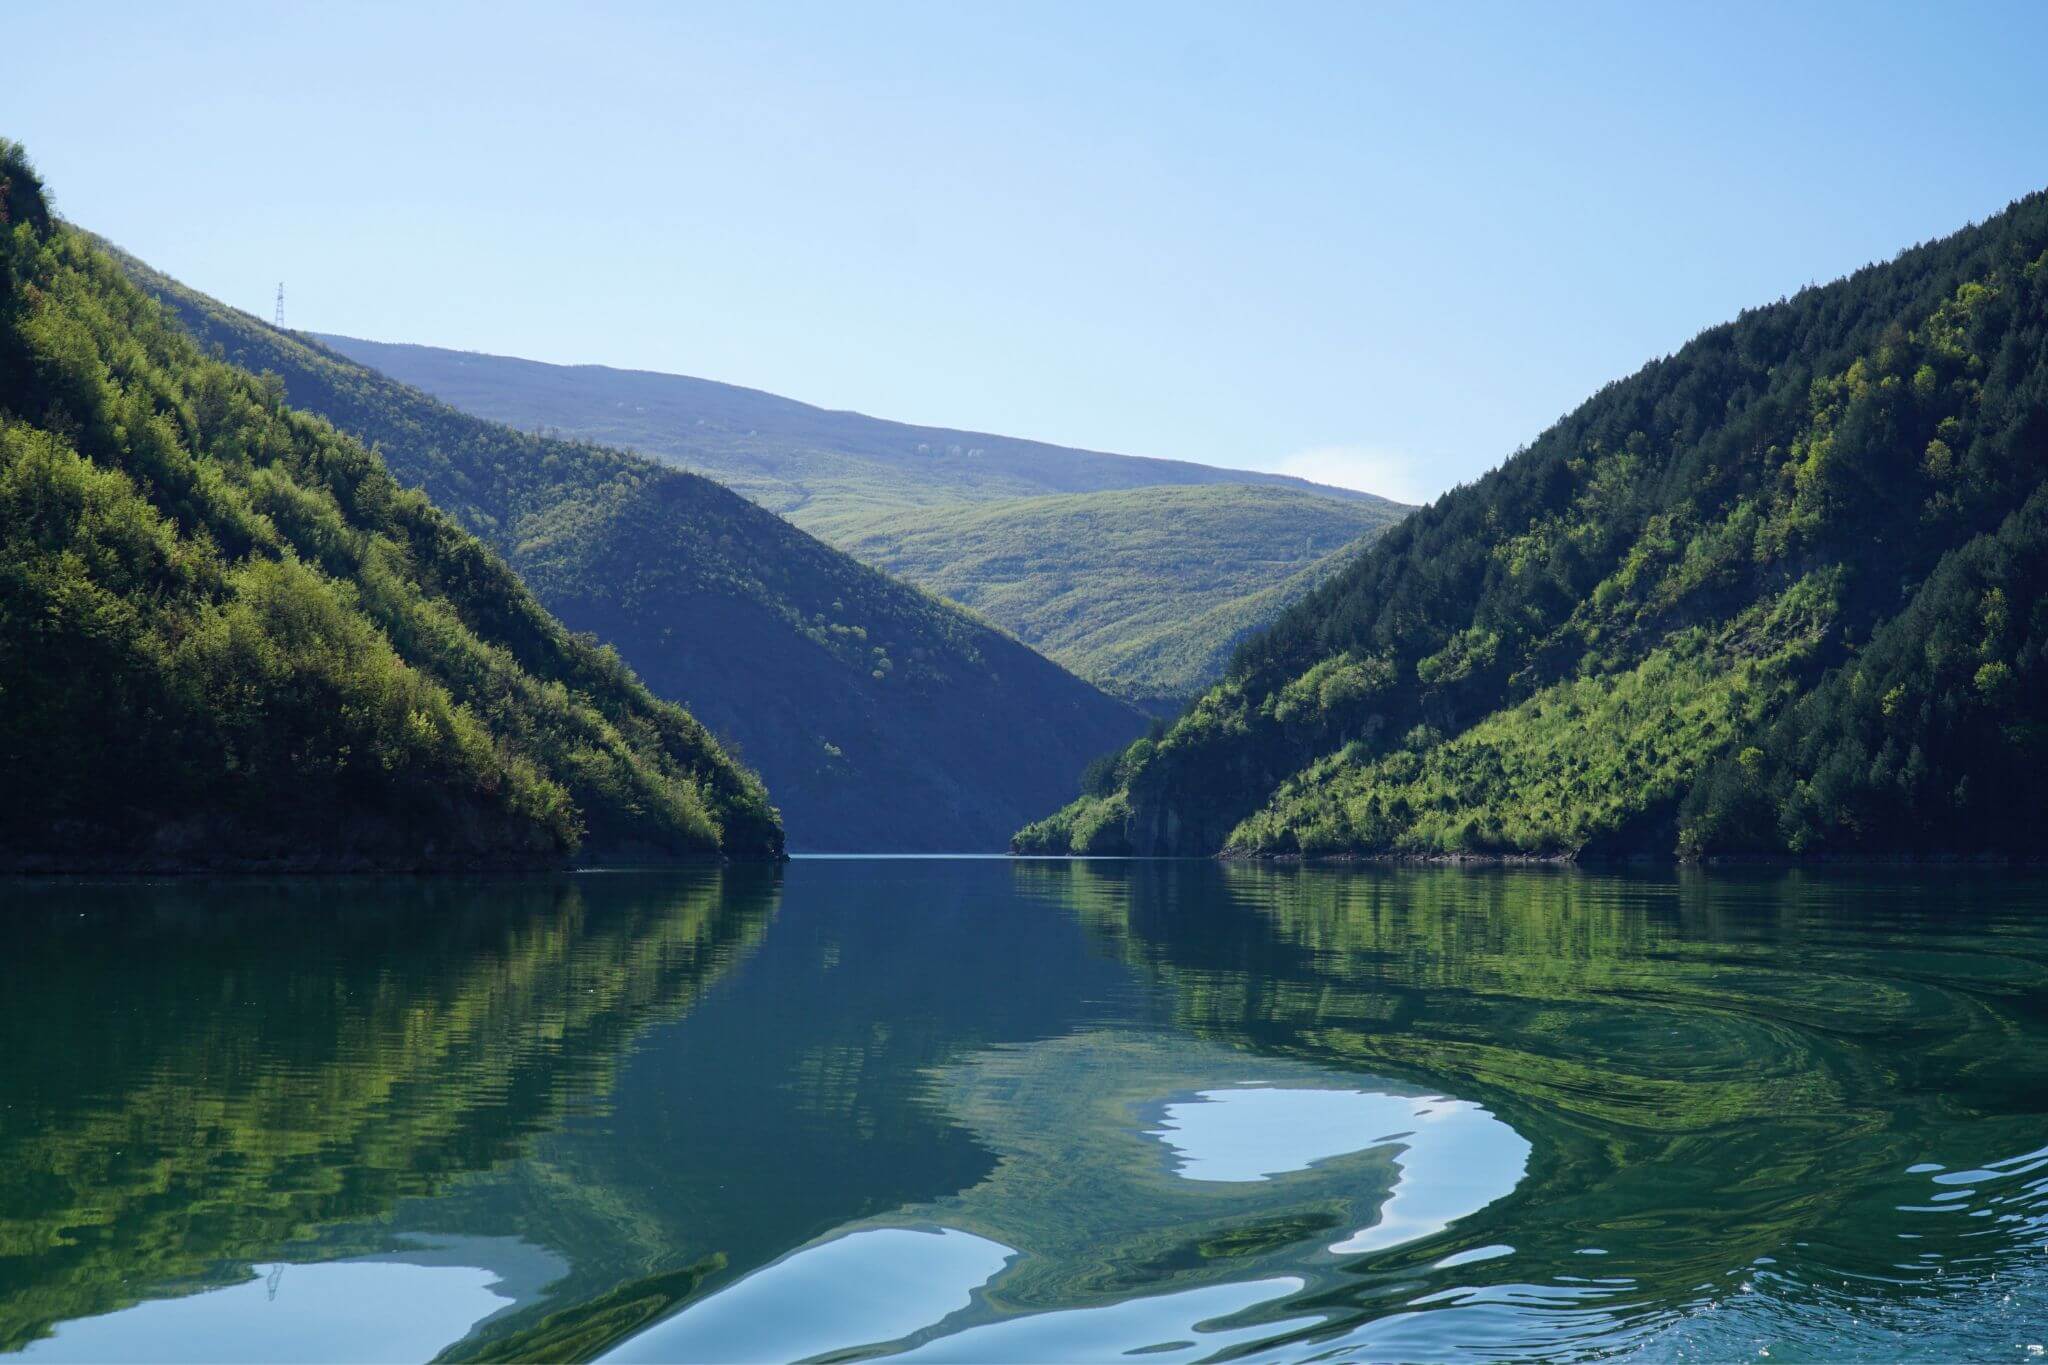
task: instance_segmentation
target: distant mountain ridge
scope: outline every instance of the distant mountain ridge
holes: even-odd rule
[[[627,452],[527,433],[464,413],[294,333],[281,332],[122,256],[124,267],[203,343],[238,365],[278,375],[287,398],[377,448],[390,470],[492,546],[563,621],[612,645],[658,695],[679,700],[762,774],[796,850],[968,851],[1000,849],[1014,825],[1062,798],[1089,759],[1133,736],[1144,724],[1138,713],[971,615],[857,562],[716,482]]]
[[[1168,715],[1218,676],[1232,646],[1342,562],[1303,576],[1310,563],[1411,510],[1384,498],[1274,474],[1090,451],[986,434],[918,426],[816,407],[759,391],[691,377],[590,366],[564,366],[492,355],[318,334],[320,343],[473,414],[517,427],[625,447],[717,480],[862,560],[969,607],[1106,689]]]
[[[1224,469],[1184,461],[1092,451],[1000,435],[910,424],[818,407],[769,393],[701,378],[592,365],[569,366],[474,352],[310,332],[320,344],[468,412],[528,431],[536,429],[633,450],[709,476],[836,543],[838,536],[817,528],[821,516],[952,502],[1175,484],[1245,484],[1296,488],[1343,500],[1383,501],[1366,494],[1270,472]]]

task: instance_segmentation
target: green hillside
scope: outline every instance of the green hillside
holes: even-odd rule
[[[1092,791],[1018,835],[1017,848],[1239,853],[1769,854],[2036,853],[2048,818],[2048,219],[2048,195],[2033,195],[1987,223],[1718,327],[1588,401],[1492,474],[1416,513],[1239,651],[1226,677],[1169,731],[1092,770]]]
[[[684,376],[580,366],[316,334],[317,342],[465,411],[521,429],[624,447],[712,478],[862,560],[970,607],[1095,683],[1154,711],[1171,713],[1218,675],[1236,641],[1329,574],[1341,558],[1294,577],[1348,539],[1388,523],[1407,508],[1375,496],[1279,475],[1074,449],[980,433],[914,426],[819,408],[757,391]]]
[[[670,464],[707,475],[836,544],[861,519],[909,507],[1173,484],[1221,484],[1289,487],[1340,499],[1370,500],[1363,495],[1286,476],[1077,449],[984,433],[917,426],[817,407],[759,391],[690,377],[596,366],[564,366],[508,357],[318,334],[313,339],[348,357],[469,413],[529,431],[538,430],[641,452]]]
[[[205,357],[85,236],[51,219],[39,182],[17,145],[0,141],[0,864],[15,868],[248,866],[383,867],[552,863],[570,856],[780,855],[782,836],[758,782],[734,765],[690,715],[654,699],[611,653],[568,634],[479,542],[392,478],[373,453],[285,403],[281,386]]]
[[[502,554],[551,612],[613,645],[655,693],[681,702],[761,773],[798,849],[889,851],[999,849],[1019,822],[1063,798],[1090,756],[1127,741],[1142,725],[1136,712],[971,616],[851,559],[716,483],[633,454],[525,433],[464,414],[328,350],[194,293],[130,260],[127,268],[201,340],[235,363],[277,375],[288,398],[378,448],[389,469]]]
[[[888,514],[837,536],[832,518],[818,529],[857,557],[974,609],[1085,678],[1139,702],[1174,707],[1220,676],[1237,641],[1342,566],[1362,542],[1397,521],[1406,508],[1377,499],[1336,500],[1300,488],[1198,484],[960,504]]]

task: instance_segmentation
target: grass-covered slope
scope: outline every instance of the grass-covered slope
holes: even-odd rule
[[[1219,675],[1236,641],[1335,570],[1339,545],[1389,522],[1409,509],[1376,496],[1267,473],[1074,449],[980,433],[914,426],[814,407],[762,392],[683,376],[578,366],[317,334],[314,341],[468,412],[518,428],[631,449],[722,483],[855,557],[967,605],[1102,687],[1155,711],[1170,713]]]
[[[2048,810],[2048,195],[2033,195],[1991,221],[1723,325],[1597,395],[1487,477],[1414,514],[1240,650],[1227,675],[1172,728],[1093,768],[1082,799],[1019,834],[1019,849],[1272,853],[2039,853]]]
[[[875,517],[838,543],[855,556],[976,610],[1077,673],[1114,692],[1147,703],[1177,705],[1220,676],[1237,641],[1339,568],[1363,541],[1395,522],[1408,508],[1378,499],[1340,500],[1302,489],[1251,485],[1187,485],[954,504]]]
[[[956,502],[1175,484],[1251,484],[1312,490],[1341,500],[1366,496],[1285,476],[1077,449],[984,433],[916,426],[813,406],[760,391],[684,376],[592,366],[560,366],[522,359],[321,334],[314,338],[334,350],[478,417],[633,450],[711,477],[836,544],[862,519],[888,511]]]
[[[627,452],[528,434],[468,415],[303,338],[276,330],[128,261],[128,267],[201,341],[241,366],[276,373],[288,398],[376,447],[397,479],[420,490],[505,557],[551,612],[612,644],[656,694],[681,702],[763,774],[796,848],[827,850],[998,850],[1018,823],[1064,798],[1087,759],[1135,734],[1142,721],[1130,708],[964,612],[861,564],[716,483]]]
[[[86,237],[54,220],[20,148],[0,141],[0,862],[11,867],[416,866],[555,862],[579,850],[600,856],[780,855],[782,835],[758,781],[735,766],[690,715],[654,699],[614,656],[564,631],[498,559],[326,422],[290,409],[279,386],[205,356]]]

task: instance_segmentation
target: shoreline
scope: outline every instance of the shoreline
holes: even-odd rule
[[[2048,855],[1944,852],[1926,853],[1715,854],[1697,858],[1643,853],[1629,854],[1428,853],[1410,852],[1306,854],[1249,854],[1224,852],[1214,855],[1215,861],[1314,865],[1444,866],[1661,867],[1713,868],[1718,867],[1922,867],[2035,868],[2048,867]]]

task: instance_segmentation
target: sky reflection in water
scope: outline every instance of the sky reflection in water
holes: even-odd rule
[[[0,986],[0,1346],[40,1359],[798,1358],[847,1352],[944,1359],[1425,1357],[2022,1358],[2048,1335],[2048,884],[2036,877],[1775,874],[1659,877],[930,861],[497,882],[21,887],[8,892],[18,948]]]

